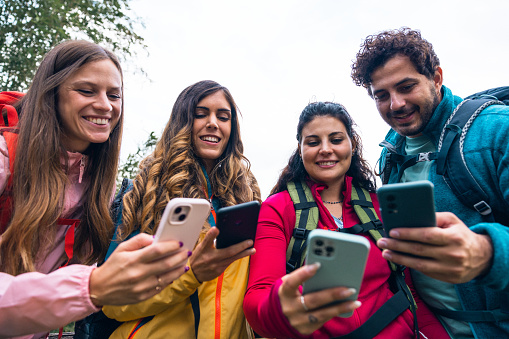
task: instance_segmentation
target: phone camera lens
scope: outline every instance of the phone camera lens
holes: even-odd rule
[[[178,214],[182,211],[182,208],[181,207],[177,207],[175,210],[175,213]]]
[[[324,244],[322,240],[317,240],[316,243],[317,246],[323,246],[323,244]]]
[[[331,246],[327,246],[326,249],[327,253],[329,253],[333,252],[334,248]]]
[[[318,248],[317,247],[314,251],[315,254],[319,256],[321,256],[323,252],[322,253],[322,249]]]
[[[393,203],[389,203],[388,206],[388,208],[392,209],[396,209],[397,208],[397,204]]]
[[[387,201],[394,201],[395,200],[395,196],[393,195],[388,195],[387,197]]]
[[[179,215],[178,219],[180,220],[178,221],[183,221],[186,217],[186,215],[185,214],[181,214],[182,215]]]

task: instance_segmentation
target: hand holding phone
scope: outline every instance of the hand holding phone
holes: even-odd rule
[[[220,249],[225,248],[248,239],[255,239],[258,220],[258,216],[260,208],[260,203],[257,201],[252,201],[232,206],[225,207],[218,210],[216,216],[216,225],[220,232],[216,240],[216,248]]]
[[[379,201],[382,218],[385,231],[388,237],[390,229],[401,227],[427,227],[436,226],[433,185],[429,180],[384,185],[378,189],[377,194]]]
[[[365,268],[370,247],[369,241],[362,236],[319,229],[311,230],[308,238],[308,242],[306,264],[312,264],[316,262],[320,262],[320,267],[315,275],[303,283],[303,294],[309,293],[325,289],[342,286],[355,289],[356,293],[342,300],[357,300],[364,273]],[[349,317],[354,313],[351,312],[339,315],[342,317]],[[343,302],[339,301],[333,304]]]
[[[189,250],[193,250],[199,236],[201,230],[211,209],[209,201],[204,199],[194,198],[174,198],[170,200],[165,209],[154,237],[154,243],[160,241],[175,240],[183,242],[183,247]]]

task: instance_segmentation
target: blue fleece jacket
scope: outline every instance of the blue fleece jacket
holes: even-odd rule
[[[509,106],[493,105],[482,111],[472,124],[465,138],[464,147],[464,155],[467,166],[474,177],[490,198],[490,204],[500,223],[492,222],[461,203],[449,188],[442,177],[436,173],[436,162],[432,164],[429,179],[435,185],[435,205],[437,211],[449,211],[455,213],[473,232],[490,235],[493,245],[493,258],[491,268],[487,274],[469,282],[455,286],[464,310],[492,310],[501,308],[502,303],[509,303],[509,227],[501,224],[509,225],[509,220],[505,220],[509,210]],[[442,90],[443,98],[423,132],[437,145],[445,123],[462,99],[452,94],[451,90],[443,85]],[[509,338],[509,320],[497,323],[493,322],[469,323],[476,338]],[[391,129],[381,145],[384,149],[379,163],[380,169],[384,169],[385,155],[388,149],[404,155],[405,138]],[[397,182],[397,171],[392,171],[389,178],[389,183]],[[505,217],[500,215],[498,211],[503,211]]]

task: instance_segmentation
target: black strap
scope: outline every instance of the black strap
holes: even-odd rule
[[[501,311],[501,309],[492,310],[476,311],[463,311],[443,309],[436,308],[428,305],[429,308],[435,313],[441,316],[460,321],[477,323],[475,322],[497,322],[502,321],[509,320],[509,313],[505,313]]]
[[[200,320],[200,307],[199,302],[198,291],[197,290],[190,296],[190,300],[194,316],[195,328],[195,337],[198,338],[198,331]]]
[[[351,333],[341,336],[331,338],[334,339],[370,339],[374,337],[390,323],[395,319],[409,307],[409,301],[402,291],[398,291],[375,312],[365,323]]]

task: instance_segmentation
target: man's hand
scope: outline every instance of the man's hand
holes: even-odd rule
[[[490,268],[493,251],[491,240],[489,236],[474,233],[458,218],[454,214],[447,212],[436,213],[437,227],[409,228],[399,228],[391,230],[390,234],[391,238],[381,238],[376,244],[383,249],[382,255],[385,259],[417,270],[430,277],[443,281],[455,284],[467,282],[487,272]],[[407,256],[403,253],[411,254],[418,257]]]

